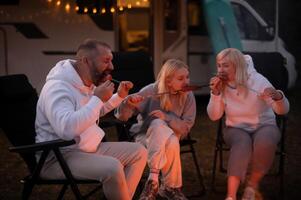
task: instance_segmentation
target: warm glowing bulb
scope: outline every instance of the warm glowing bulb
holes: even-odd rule
[[[133,7],[131,6],[133,5],[129,4],[127,6],[129,9]]]
[[[96,14],[97,13],[97,9],[95,8],[93,8],[93,13]]]
[[[123,11],[124,9],[121,5],[119,8],[119,11]]]
[[[65,9],[68,13],[70,10],[70,4],[68,2],[65,6]]]
[[[148,0],[143,0],[144,2],[148,2]]]
[[[106,9],[104,8],[102,8],[101,11],[102,14],[106,13]]]
[[[58,6],[62,5],[61,4],[61,1],[57,1],[56,4]]]
[[[113,13],[115,12],[115,8],[113,7],[111,7],[110,12]]]
[[[51,3],[53,1],[51,0],[47,0],[47,2]]]
[[[138,6],[140,6],[141,2],[140,4],[140,1],[137,1],[136,4]]]
[[[86,6],[84,9],[84,13],[87,13],[88,12],[88,8]]]
[[[75,11],[79,11],[79,6],[76,6],[75,9]]]

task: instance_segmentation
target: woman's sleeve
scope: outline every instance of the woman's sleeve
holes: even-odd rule
[[[279,100],[275,101],[273,99],[272,107],[273,111],[279,115],[284,115],[288,113],[290,106],[288,99],[286,97],[282,91],[279,90],[277,91],[281,93],[283,98]]]
[[[283,115],[288,113],[290,107],[289,102],[285,95],[284,94],[281,90],[276,90],[282,94],[282,99],[274,101],[271,97],[264,97],[264,99],[268,106],[269,105],[270,105],[275,113],[279,115]],[[261,93],[263,92],[265,88],[269,87],[273,87],[274,88],[272,84],[263,76],[261,74],[261,81],[260,79],[261,84],[261,88],[262,87],[260,91]]]
[[[215,95],[211,93],[209,102],[207,106],[207,111],[208,115],[211,120],[215,121],[219,119],[223,116],[224,112],[224,103],[222,99],[222,95]]]

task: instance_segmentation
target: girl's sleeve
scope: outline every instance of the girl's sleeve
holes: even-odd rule
[[[167,113],[166,118],[166,120],[170,127],[174,130],[176,134],[181,136],[181,138],[185,137],[189,132],[194,124],[196,115],[196,105],[195,98],[192,92],[190,92],[187,97],[181,117],[179,117],[175,114],[172,112]]]
[[[127,100],[131,95],[130,95],[126,97],[119,106],[115,109],[115,113],[114,114],[116,118],[122,121],[126,121],[133,116],[136,115],[144,110],[147,100],[148,99],[144,100],[137,105],[137,107],[132,106],[127,104],[126,102]],[[138,92],[132,95],[139,95],[145,97],[145,98],[153,92],[153,84],[146,86],[143,88]]]

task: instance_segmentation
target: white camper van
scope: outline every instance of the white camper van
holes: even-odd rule
[[[144,50],[149,54],[153,62],[154,74],[158,72],[164,61],[169,58],[177,58],[181,59],[189,64],[191,73],[191,82],[198,84],[207,83],[215,70],[213,54],[209,36],[204,29],[206,25],[202,19],[202,4],[200,0],[165,0],[159,1],[151,0],[93,1],[75,0],[71,1],[63,0],[6,0],[0,2],[0,75],[21,73],[25,73],[29,78],[31,82],[39,91],[44,83],[45,77],[49,70],[58,60],[73,57],[79,42],[86,38],[97,38],[106,42],[112,46],[114,51],[129,51]],[[271,60],[279,60],[277,69],[263,62],[260,68],[267,74],[280,72],[282,87],[289,88],[293,86],[296,80],[295,59],[284,47],[283,41],[278,37],[278,27],[272,29],[259,14],[244,0],[230,0],[238,25],[244,52],[252,54],[257,58],[274,58]],[[205,89],[196,92],[196,94],[208,94],[209,90]],[[86,2],[98,2],[98,4],[92,5]]]
[[[270,81],[277,87],[283,89],[291,88],[295,83],[297,77],[297,73],[295,67],[295,60],[292,54],[287,51],[283,41],[278,35],[278,10],[275,11],[276,17],[275,28],[268,25],[262,17],[244,0],[229,0],[233,9],[237,24],[244,53],[251,54],[256,62],[258,70],[271,80]],[[190,22],[194,30],[190,31],[188,49],[188,60],[192,73],[192,81],[202,83],[209,81],[210,78],[215,71],[214,61],[211,44],[206,31],[195,31],[197,22],[195,22],[193,18],[198,7],[202,6],[199,2],[190,0],[190,7],[193,7],[188,14],[190,17]],[[277,1],[275,1],[275,7],[270,9],[277,9]],[[201,26],[200,29],[205,28]],[[208,92],[203,90],[202,92]]]

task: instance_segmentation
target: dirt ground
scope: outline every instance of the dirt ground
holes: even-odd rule
[[[206,106],[208,101],[208,97],[197,97],[198,112],[196,122],[191,132],[191,136],[197,140],[196,149],[198,161],[202,168],[202,172],[207,191],[205,195],[190,199],[217,200],[224,199],[226,190],[226,176],[222,173],[218,173],[216,182],[217,192],[212,192],[210,187],[215,139],[217,123],[210,121],[206,114]],[[288,122],[286,142],[285,177],[285,199],[290,200],[301,199],[300,189],[301,189],[301,159],[301,137],[299,134],[299,125],[301,121],[301,92],[300,94],[301,85],[299,80],[297,87],[287,94],[290,101],[291,107],[288,117]],[[18,155],[8,152],[9,143],[0,129],[0,199],[6,200],[21,199],[22,185],[19,180],[27,173],[26,166]],[[200,187],[195,174],[194,166],[190,154],[182,155],[184,193],[188,196],[198,193]],[[276,200],[281,199],[279,195],[279,178],[270,176],[265,178],[261,187],[261,191],[265,200]],[[33,191],[31,199],[56,199],[60,188],[57,186],[36,186]],[[64,199],[74,199],[74,196],[68,191]],[[114,134],[112,130],[108,130],[108,133],[111,137],[114,141]],[[98,199],[102,195],[97,193],[90,199]],[[86,191],[88,187],[82,185],[81,190]]]

